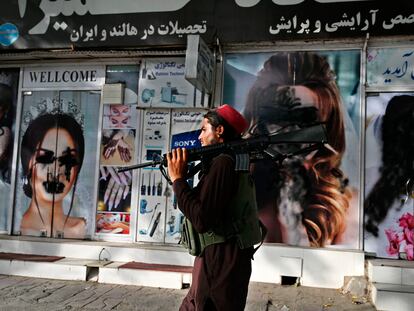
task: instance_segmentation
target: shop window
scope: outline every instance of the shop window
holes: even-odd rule
[[[256,186],[257,203],[260,217],[268,230],[265,242],[280,243],[300,246],[333,247],[359,249],[361,233],[359,196],[360,186],[359,172],[360,168],[359,156],[361,100],[359,96],[360,80],[360,62],[361,54],[359,50],[341,51],[283,51],[248,53],[227,53],[224,59],[223,101],[244,113],[250,124],[248,136],[289,131],[322,121],[326,123],[329,144],[336,151],[321,151],[312,154],[291,156],[282,163],[266,160],[254,163],[252,171]],[[290,146],[272,147],[272,152],[289,153],[295,151]]]
[[[91,238],[93,230],[93,208],[89,202],[93,201],[95,186],[96,153],[99,115],[97,113],[100,105],[100,93],[93,91],[25,91],[23,95],[22,120],[20,125],[21,135],[19,141],[20,148],[14,219],[14,234],[63,238],[73,238],[80,239]]]
[[[106,85],[121,85],[123,88],[117,88],[124,94],[119,94],[113,99],[104,98],[101,142],[100,143],[100,165],[98,199],[96,218],[96,234],[103,238],[118,237],[131,237],[131,220],[137,215],[133,211],[133,207],[137,205],[132,200],[134,187],[133,178],[133,171],[119,172],[117,169],[135,164],[138,152],[137,143],[137,130],[138,126],[137,99],[139,65],[111,65],[106,68]]]
[[[149,162],[160,158],[172,148],[190,144],[194,147],[199,147],[198,132],[205,110],[200,108],[208,102],[208,96],[203,95],[184,79],[184,58],[168,58],[164,59],[149,59],[143,60],[140,67],[133,65],[107,66],[106,84],[124,84],[124,103],[105,103],[103,109],[102,136],[100,151],[100,174],[96,232],[101,238],[110,239],[135,236],[138,242],[163,243],[178,244],[181,235],[180,228],[184,217],[179,210],[171,187],[158,168],[150,166],[137,170],[118,171],[119,168],[125,168],[133,164]],[[133,183],[136,175],[137,186]]]
[[[19,69],[14,68],[2,69],[0,71],[0,199],[0,232],[7,233],[9,230],[8,225],[8,221],[10,213],[12,189],[11,186],[11,177],[13,153],[16,114],[17,98],[19,75]]]
[[[413,157],[412,153],[414,132],[414,92],[403,93],[397,92],[370,93],[367,98],[366,120],[365,161],[364,242],[364,251],[383,258],[396,258],[413,260],[413,242],[412,235],[414,228],[414,202]]]

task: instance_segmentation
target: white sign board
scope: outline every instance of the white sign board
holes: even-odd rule
[[[92,87],[100,88],[104,84],[105,78],[105,66],[43,66],[41,67],[30,67],[25,69],[23,79],[23,88],[56,88],[79,87],[87,88]]]
[[[187,35],[187,45],[185,65],[185,78],[191,83],[199,90],[209,94],[211,93],[213,86],[213,79],[215,59],[213,54],[205,42],[203,41],[199,35]]]
[[[410,48],[376,48],[368,49],[367,56],[367,83],[369,87],[375,87],[406,86],[414,87],[414,46]]]
[[[142,107],[165,108],[183,108],[196,107],[200,105],[200,100],[197,96],[196,88],[188,81],[184,78],[185,72],[185,59],[182,57],[177,57],[173,58],[158,58],[144,59],[141,64],[139,84],[139,93],[138,104]]]

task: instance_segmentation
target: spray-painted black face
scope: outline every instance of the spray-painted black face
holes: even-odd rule
[[[295,125],[300,127],[304,125],[310,124],[318,121],[319,117],[318,110],[313,102],[304,102],[305,99],[298,95],[293,87],[285,86],[287,87],[278,87],[272,86],[263,91],[261,100],[265,103],[259,108],[259,118],[260,122],[267,125],[271,124],[276,125],[279,127],[290,126]]]
[[[65,177],[67,181],[70,181],[72,167],[78,165],[78,161],[76,157],[71,153],[72,151],[68,146],[63,152],[61,156],[55,158],[55,154],[53,151],[45,149],[40,149],[37,151],[42,151],[42,154],[36,157],[36,162],[41,164],[48,165],[54,163],[57,159],[59,167],[65,166]],[[47,180],[42,183],[48,193],[63,193],[65,185],[59,181],[59,176],[51,172],[48,166],[47,173]]]
[[[273,85],[261,91],[260,100],[263,104],[259,106],[258,115],[258,122],[255,129],[256,134],[273,134],[279,132],[288,132],[293,130],[297,130],[304,126],[312,124],[319,121],[319,114],[316,105],[316,97],[311,90],[303,86],[279,86]],[[280,144],[271,146],[269,151],[273,151],[277,153],[288,154],[293,154],[305,146],[290,144]]]
[[[63,191],[65,186],[63,183],[59,182],[58,177],[54,176],[48,172],[47,177],[47,181],[43,182],[43,185],[46,191],[46,192],[51,193],[59,194],[64,192]]]
[[[298,125],[299,127],[303,126],[307,124],[311,124],[318,121],[318,109],[312,106],[308,106],[291,109],[282,106],[264,106],[261,110],[261,118],[262,122],[266,123],[270,123],[284,125]]]

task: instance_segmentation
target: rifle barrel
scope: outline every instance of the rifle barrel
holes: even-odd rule
[[[269,140],[269,144],[294,143],[302,144],[307,143],[327,143],[327,136],[325,128],[322,124],[318,124],[312,126],[292,131],[281,133],[279,133],[268,136]]]
[[[226,152],[231,152],[236,154],[241,153],[249,153],[263,151],[270,145],[275,144],[322,144],[327,143],[327,137],[325,127],[321,124],[318,124],[292,131],[280,133],[276,133],[271,135],[262,135],[246,139],[242,139],[228,143],[224,143],[206,146],[192,149],[188,149],[188,162],[200,160],[204,157],[211,157]],[[159,159],[118,169],[118,172],[122,172],[130,170],[159,165],[167,166],[166,153]]]
[[[153,160],[155,161],[141,163],[136,165],[132,165],[127,167],[124,167],[120,168],[116,171],[121,172],[128,171],[130,170],[142,168],[151,166],[154,167],[157,165],[161,164],[164,161],[162,160]]]

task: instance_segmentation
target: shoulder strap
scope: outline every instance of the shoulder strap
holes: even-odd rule
[[[261,233],[261,241],[259,245],[254,248],[253,253],[253,254],[261,247],[263,243],[267,233],[267,229],[263,223],[259,220],[259,222]]]

